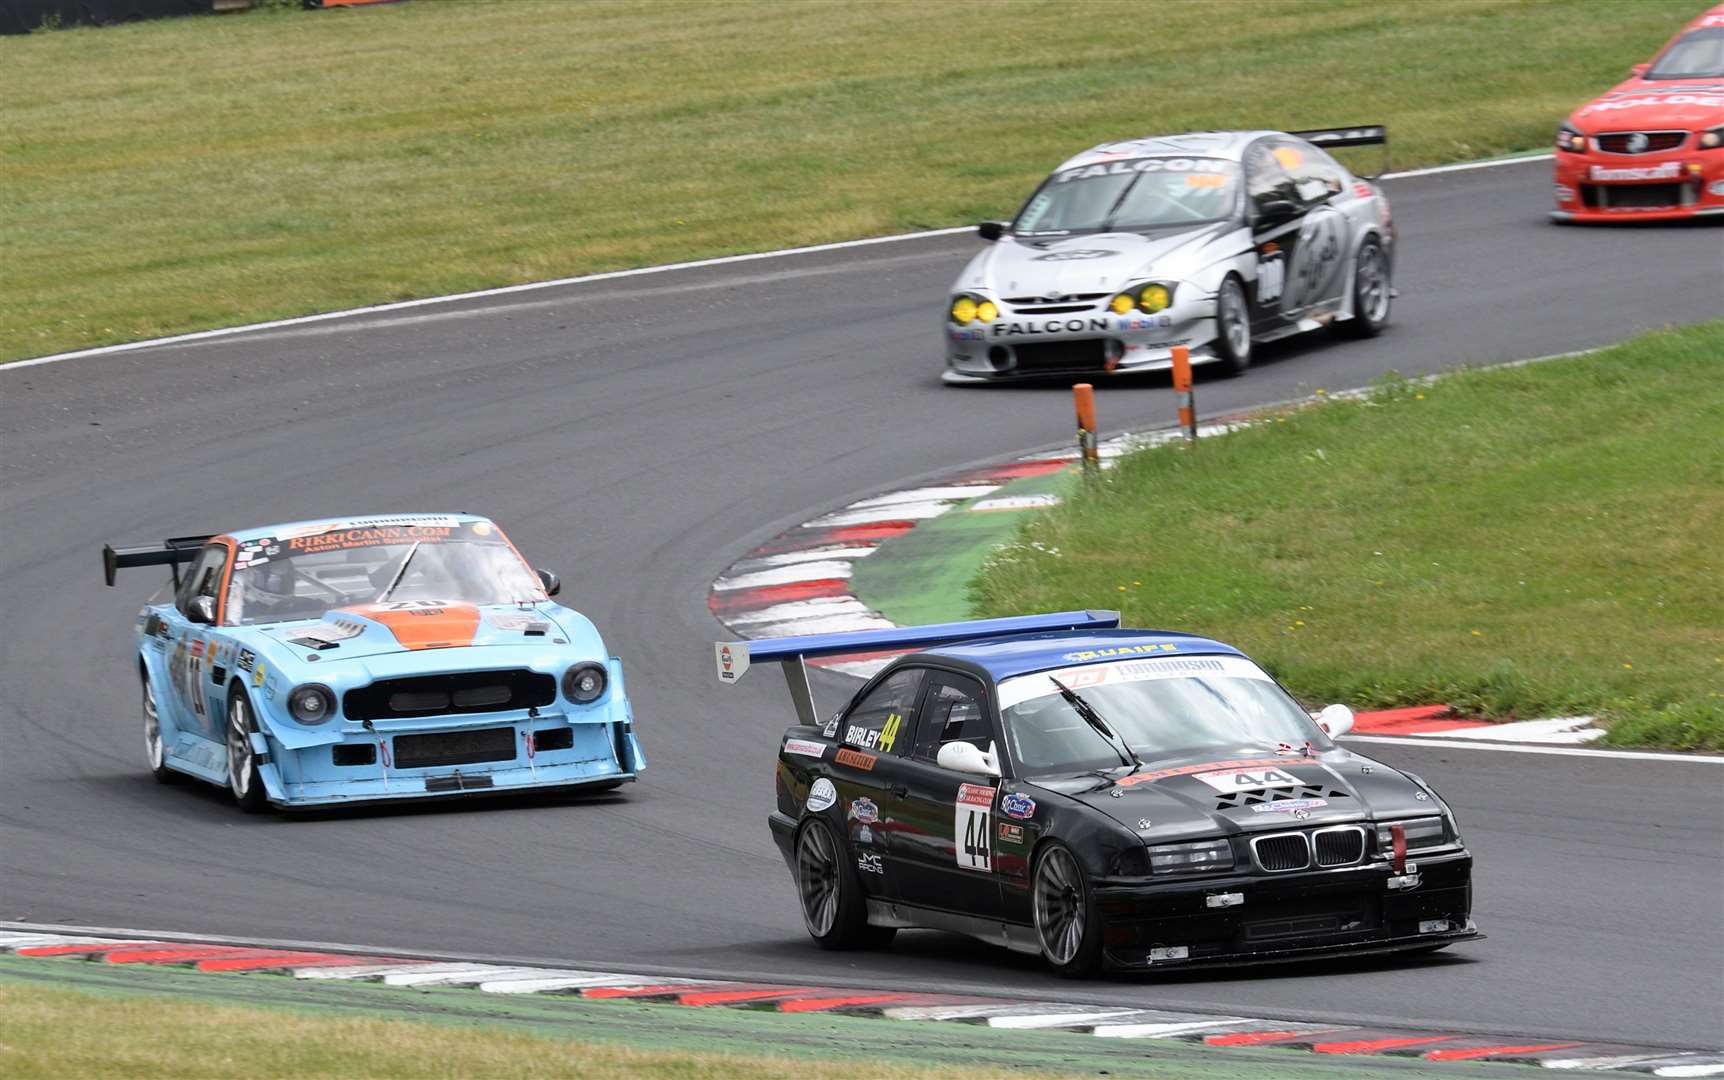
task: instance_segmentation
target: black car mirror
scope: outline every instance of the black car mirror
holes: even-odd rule
[[[1294,201],[1283,199],[1270,199],[1259,204],[1257,214],[1260,222],[1267,224],[1279,224],[1297,217],[1300,212],[1299,206]]]
[[[544,587],[547,596],[557,596],[560,592],[560,579],[556,573],[545,569],[538,569],[536,572]]]
[[[983,221],[977,225],[977,234],[981,239],[991,242],[998,241],[1005,233],[1005,223],[998,221]]]
[[[215,625],[215,603],[212,597],[201,595],[191,598],[186,613],[188,620],[194,624]]]

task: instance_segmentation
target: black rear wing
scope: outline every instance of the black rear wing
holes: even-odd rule
[[[175,587],[180,585],[178,566],[193,560],[214,534],[206,535],[168,538],[159,546],[116,547],[105,544],[102,553],[103,569],[106,585],[115,586],[118,569],[140,566],[170,565]]]
[[[1380,176],[1389,170],[1388,139],[1386,125],[1358,125],[1336,128],[1293,131],[1288,133],[1325,149],[1378,145],[1384,147],[1381,170],[1375,175]]]

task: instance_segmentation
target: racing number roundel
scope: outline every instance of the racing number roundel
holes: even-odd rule
[[[954,834],[957,864],[962,868],[991,872],[991,836],[993,826],[991,812],[995,792],[991,786],[962,784],[959,788],[955,805]]]

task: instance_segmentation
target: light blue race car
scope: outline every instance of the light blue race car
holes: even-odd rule
[[[548,788],[608,789],[633,780],[645,767],[619,665],[588,618],[551,600],[560,590],[556,574],[530,567],[494,522],[478,516],[417,514],[335,519],[261,527],[222,535],[173,538],[153,547],[103,548],[104,575],[111,587],[120,568],[167,564],[175,590],[148,603],[137,616],[138,658],[146,752],[153,774],[165,783],[182,774],[227,787],[246,812]]]

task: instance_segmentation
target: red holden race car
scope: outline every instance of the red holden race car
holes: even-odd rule
[[[1636,65],[1631,78],[1572,114],[1556,135],[1554,220],[1565,222],[1681,219],[1724,215],[1724,4],[1718,4],[1680,31],[1649,64]]]

